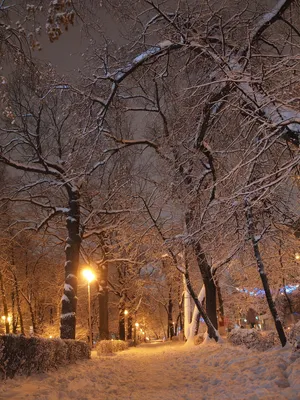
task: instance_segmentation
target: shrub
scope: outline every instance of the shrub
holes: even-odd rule
[[[89,347],[86,343],[73,340],[48,339],[32,337],[28,338],[22,335],[4,335],[0,337],[0,378],[5,379],[6,377],[13,378],[16,374],[21,375],[28,375],[39,372],[44,372],[75,361],[79,359],[88,359],[90,355]]]
[[[98,356],[107,354],[111,354],[115,352],[122,351],[128,349],[129,346],[127,342],[120,340],[103,340],[99,342],[98,342],[95,348],[96,351]]]
[[[234,345],[243,345],[250,349],[255,349],[260,351],[264,351],[274,346],[275,345],[279,344],[279,340],[277,338],[276,332],[271,331],[269,332],[265,332],[261,333],[261,332],[254,329],[242,329],[238,328],[232,330],[228,335],[228,341]]]
[[[194,336],[194,344],[197,345],[201,344],[204,340],[204,333],[201,333]]]

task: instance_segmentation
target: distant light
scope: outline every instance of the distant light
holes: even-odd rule
[[[7,319],[5,318],[7,317],[3,316],[0,318],[4,321]]]
[[[7,318],[8,323],[10,323],[12,319],[11,318],[9,315]]]
[[[295,260],[298,260],[296,261],[300,260],[300,253],[296,252],[295,255]]]
[[[138,329],[139,326],[139,323],[137,322],[136,321],[135,325]]]
[[[53,88],[58,89],[69,89],[70,87],[71,86],[64,84],[66,85],[61,84],[63,85],[57,85]]]
[[[244,319],[244,322],[247,322],[247,319]]]
[[[50,335],[49,338],[52,339],[52,335]]]
[[[260,319],[257,317],[259,316],[254,317],[256,318],[256,320]]]
[[[128,310],[125,310],[124,313],[124,315],[128,315],[129,311],[128,313]]]
[[[84,269],[82,272],[82,274],[84,277],[88,282],[89,283],[93,281],[94,279],[95,281],[95,276],[93,272],[89,269]]]

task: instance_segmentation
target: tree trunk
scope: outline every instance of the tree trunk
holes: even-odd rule
[[[221,334],[225,334],[224,325],[225,325],[224,308],[224,304],[223,300],[220,286],[215,276],[215,283],[217,292],[218,306],[218,323],[219,333]],[[222,329],[222,333],[221,331]]]
[[[15,273],[13,273],[14,281],[15,295],[16,297],[17,309],[19,317],[20,327],[21,334],[25,335],[23,320],[22,312],[21,308],[21,304],[20,300],[19,291],[18,281]]]
[[[224,318],[224,304],[222,296],[221,289],[218,283],[216,282],[217,295],[219,304],[219,313],[222,318],[223,320]]]
[[[23,297],[27,303],[28,305],[31,318],[33,331],[33,334],[37,334],[37,327],[35,315],[32,305],[32,301],[21,291],[21,293]]]
[[[15,294],[13,290],[11,294],[12,306],[12,330],[13,334],[16,334],[17,332],[17,327],[18,323],[17,319],[15,315]]]
[[[125,321],[124,310],[126,309],[120,308],[119,311],[119,339],[121,340],[125,340]]]
[[[98,297],[99,303],[98,301],[99,309],[99,340],[109,340],[108,312],[108,281],[107,283],[108,277],[108,269],[106,265],[102,264],[98,266],[100,275],[99,280],[99,290]]]
[[[172,286],[169,287],[168,305],[167,309],[168,321],[168,335],[167,337],[171,339],[174,335],[173,315],[173,309],[172,290]]]
[[[198,264],[201,274],[205,288],[205,292],[206,296],[205,298],[206,310],[207,315],[216,330],[218,326],[217,321],[217,313],[216,290],[216,286],[212,274],[210,265],[208,263],[204,253],[199,242],[194,244],[194,248],[197,259]],[[211,337],[212,332],[208,332],[210,337]]]
[[[217,343],[219,339],[217,331],[204,310],[193,289],[189,278],[189,274],[187,270],[186,270],[184,274],[187,287],[191,296],[192,297],[199,312],[207,326],[208,332],[209,337],[214,339]]]
[[[188,334],[186,337],[187,341],[189,342],[193,341],[195,335],[198,333],[199,325],[200,314],[198,309],[195,304],[195,306],[193,312],[192,319],[189,325],[188,330]],[[202,306],[203,303],[205,298],[205,287],[203,284],[202,287],[198,295],[198,300]]]
[[[132,324],[133,326],[132,321],[133,323],[132,319],[132,316],[129,316],[128,319],[127,336],[127,340],[132,340]]]
[[[68,237],[66,241],[65,254],[66,252],[65,275],[64,293],[62,299],[62,308],[60,332],[60,337],[63,339],[75,339],[76,329],[77,290],[78,282],[78,277],[79,258],[81,241],[80,222],[80,209],[79,198],[80,198],[78,189],[74,187],[69,186],[67,187],[69,198],[69,212],[66,221],[67,225]]]
[[[191,296],[188,290],[186,283],[185,277],[183,274],[184,296],[184,336],[187,340],[189,337],[189,326],[190,322],[191,306]]]
[[[272,297],[268,281],[267,276],[265,272],[264,266],[259,249],[258,242],[260,241],[255,236],[255,232],[253,220],[252,209],[251,205],[249,200],[245,200],[247,225],[248,227],[248,232],[252,242],[254,253],[256,260],[258,270],[263,286],[270,311],[274,320],[275,325],[282,347],[284,347],[287,341],[282,325],[277,312],[275,304]]]
[[[5,333],[8,334],[10,333],[9,321],[8,320],[8,306],[5,291],[3,279],[3,276],[0,270],[0,287],[2,298],[3,304],[3,308],[5,320]]]

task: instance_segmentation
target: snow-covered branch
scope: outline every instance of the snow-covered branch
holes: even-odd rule
[[[278,0],[275,6],[269,11],[263,14],[257,22],[253,29],[252,30],[250,35],[249,42],[251,43],[259,38],[266,29],[273,23],[280,18],[280,17],[289,7],[295,0]]]

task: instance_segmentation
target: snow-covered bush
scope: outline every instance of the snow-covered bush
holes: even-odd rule
[[[46,371],[75,361],[79,359],[88,359],[90,355],[89,347],[86,343],[73,340],[48,339],[32,337],[28,338],[22,335],[4,335],[0,337],[0,378],[13,378],[16,374],[21,375],[29,375],[33,373]]]
[[[194,336],[194,344],[197,345],[201,344],[204,340],[204,333],[201,333]]]
[[[268,332],[261,332],[254,329],[242,329],[238,328],[232,330],[228,335],[228,341],[234,345],[243,345],[250,349],[255,349],[260,351],[264,351],[280,343],[276,333],[272,331]]]
[[[98,356],[105,354],[112,354],[112,353],[128,349],[129,346],[127,342],[120,340],[103,340],[99,342],[98,342],[95,348],[96,351]]]
[[[80,359],[86,359],[90,358],[90,350],[88,345],[86,342],[73,340],[69,339],[65,339],[64,342],[67,346],[67,362],[72,363]]]

